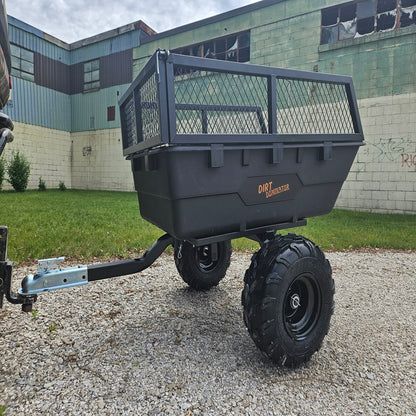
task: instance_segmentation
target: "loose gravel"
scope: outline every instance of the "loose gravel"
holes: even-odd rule
[[[5,406],[4,415],[22,416],[31,415],[321,415],[416,415],[416,294],[415,275],[416,253],[378,252],[329,253],[336,285],[336,307],[330,331],[321,348],[307,365],[294,370],[282,369],[275,366],[256,349],[243,324],[240,300],[244,273],[250,262],[250,254],[234,253],[229,271],[218,287],[203,293],[188,289],[177,274],[172,256],[162,255],[152,267],[137,275],[91,283],[85,287],[42,294],[35,305],[36,313],[23,314],[18,307],[6,303],[0,314],[0,409]],[[17,268],[15,275],[18,280],[34,268]]]

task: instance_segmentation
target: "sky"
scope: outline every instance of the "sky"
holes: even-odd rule
[[[253,3],[260,0],[6,0],[6,8],[8,14],[33,26],[65,42],[70,43],[122,26],[140,19],[157,32],[161,32],[206,18]]]

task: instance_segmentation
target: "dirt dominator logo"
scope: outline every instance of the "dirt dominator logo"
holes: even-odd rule
[[[290,200],[295,198],[298,191],[302,185],[296,174],[283,174],[279,175],[250,177],[246,178],[238,192],[241,198],[246,205],[250,205],[274,203]]]
[[[258,185],[258,194],[261,195],[263,194],[266,198],[267,199],[273,196],[286,192],[290,190],[290,186],[289,184],[285,184],[280,186],[273,187],[273,181],[271,181]]]

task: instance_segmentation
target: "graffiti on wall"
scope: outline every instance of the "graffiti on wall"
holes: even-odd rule
[[[411,168],[412,167],[416,167],[416,153],[403,153],[401,154],[402,158],[402,167],[407,167]]]
[[[408,170],[409,168],[413,171],[416,167],[416,143],[410,139],[402,138],[379,138],[373,143],[368,143],[362,150],[361,148],[356,161],[357,173],[364,172],[366,171],[366,163],[371,162],[379,163],[382,165],[388,163],[393,163],[400,169]]]
[[[400,155],[405,152],[405,138],[381,138],[372,145],[374,151],[372,157],[373,155],[373,162],[377,162],[381,163],[389,161],[392,162],[398,161],[400,159]]]

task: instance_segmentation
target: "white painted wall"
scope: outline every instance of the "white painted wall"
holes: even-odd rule
[[[339,197],[336,206],[342,208],[381,212],[416,213],[416,93],[360,100],[358,104],[362,121],[366,145],[360,149]]]
[[[41,127],[37,126],[14,122],[15,128],[13,132],[15,138],[13,142],[6,144],[3,156],[7,162],[12,156],[13,152],[20,151],[30,163],[31,169],[29,180],[28,189],[37,189],[40,176],[45,182],[47,189],[57,188],[62,180],[68,188],[72,187],[71,172],[71,164],[70,164],[72,149],[70,133],[68,132]],[[11,185],[5,179],[3,183],[3,190],[12,189]]]

